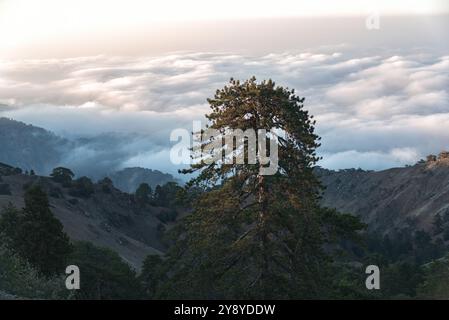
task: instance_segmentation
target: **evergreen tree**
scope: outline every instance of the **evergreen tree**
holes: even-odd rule
[[[20,212],[11,207],[7,208],[0,220],[0,231],[9,240],[8,245],[11,248],[43,274],[49,276],[55,274],[64,272],[68,255],[70,253],[71,247],[68,236],[64,233],[62,224],[53,215],[50,209],[47,195],[38,187],[32,187],[27,190],[25,194],[25,208]]]
[[[444,231],[443,226],[443,220],[440,214],[438,213],[434,216],[433,221],[433,229],[434,235],[438,235],[442,233]]]
[[[165,195],[161,186],[159,185],[157,185],[155,189],[154,194],[155,204],[157,205],[161,205],[159,204],[165,202]]]
[[[84,176],[74,180],[71,184],[69,194],[75,197],[88,198],[92,195],[95,191],[94,185],[90,178]]]
[[[420,283],[417,290],[418,292],[417,296],[421,299],[430,299],[447,300],[449,297],[449,260],[447,256],[443,258],[432,262],[424,266],[424,281]]]
[[[13,248],[15,242],[18,235],[17,231],[20,221],[20,211],[14,207],[10,202],[1,212],[0,217],[0,242],[9,248]]]
[[[318,201],[321,186],[313,173],[313,167],[318,159],[315,152],[320,138],[313,132],[315,123],[303,107],[304,99],[296,96],[294,90],[278,87],[270,80],[259,83],[253,78],[242,83],[231,79],[230,85],[217,91],[214,98],[208,101],[213,111],[206,116],[210,122],[209,128],[216,130],[224,137],[230,129],[275,130],[281,134],[264,136],[255,148],[260,152],[263,144],[274,144],[278,147],[279,169],[274,175],[260,175],[263,164],[258,160],[253,164],[245,164],[199,161],[183,173],[199,173],[189,182],[188,187],[202,187],[205,191],[194,203],[194,211],[179,230],[180,239],[168,254],[167,265],[170,280],[160,286],[159,297],[192,298],[310,298],[325,297],[330,284],[329,275],[330,260],[323,250],[324,232]],[[200,150],[211,150],[212,139],[204,139]],[[245,138],[244,158],[248,159],[252,147]],[[225,141],[222,150],[234,150],[234,142]]]
[[[105,193],[110,194],[114,188],[114,186],[112,180],[108,177],[106,177],[99,181],[98,180],[98,184],[101,186],[101,190]]]
[[[142,270],[139,279],[142,285],[146,297],[151,299],[155,296],[159,283],[163,282],[165,279],[163,272],[163,261],[160,255],[150,255],[146,257],[143,263]]]
[[[70,169],[62,167],[58,167],[53,169],[52,173],[50,175],[54,181],[62,184],[65,186],[69,186],[74,176],[74,174]]]
[[[75,242],[73,251],[69,259],[69,263],[78,266],[82,273],[81,284],[81,288],[75,292],[75,298],[80,299],[137,299],[142,297],[142,289],[134,271],[116,252],[106,248],[101,248],[96,246],[89,242]]]
[[[154,194],[154,201],[155,205],[159,206],[163,206],[170,207],[175,205],[177,201],[178,194],[182,191],[182,188],[175,182],[168,182],[162,186],[158,185],[156,186]]]
[[[137,189],[136,190],[135,194],[135,198],[138,203],[143,204],[149,203],[152,193],[151,187],[146,183],[141,183]]]

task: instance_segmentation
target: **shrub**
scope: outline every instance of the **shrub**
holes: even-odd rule
[[[114,188],[113,183],[111,179],[107,177],[105,177],[105,178],[97,182],[101,185],[101,188],[104,193],[110,194]]]
[[[87,177],[82,177],[72,182],[72,184],[71,188],[69,192],[70,195],[75,197],[88,198],[95,192],[93,182]]]
[[[38,271],[12,251],[3,246],[0,246],[0,290],[19,297],[19,298],[42,299],[64,299],[69,298],[70,293],[65,287],[65,278],[63,275],[50,278],[46,278],[41,276]]]
[[[74,250],[69,260],[71,264],[77,265],[81,271],[81,289],[76,291],[75,298],[80,299],[134,299],[142,297],[142,290],[135,273],[126,262],[123,261],[117,253],[109,249],[97,247],[88,242],[76,242],[74,245]]]
[[[150,186],[146,183],[141,183],[137,189],[135,193],[135,198],[138,203],[143,205],[149,202],[152,195],[152,191]]]

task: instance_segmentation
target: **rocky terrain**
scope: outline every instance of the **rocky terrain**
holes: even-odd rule
[[[437,156],[429,156],[427,161],[420,161],[417,165],[400,168],[394,168],[378,172],[358,170],[353,169],[336,171],[318,169],[317,172],[326,188],[323,194],[323,204],[329,207],[334,207],[341,211],[350,213],[360,216],[364,222],[368,223],[370,230],[386,234],[408,227],[430,231],[434,218],[438,213],[445,222],[449,217],[449,154],[444,152]]]

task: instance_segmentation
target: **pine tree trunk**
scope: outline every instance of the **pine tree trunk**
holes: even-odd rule
[[[262,257],[262,261],[260,278],[260,282],[263,286],[267,278],[268,274],[268,262],[267,243],[268,237],[267,239],[266,221],[268,213],[267,210],[267,206],[266,193],[264,179],[264,175],[259,175],[258,179],[259,185],[259,195],[258,193],[259,211],[258,224],[260,235],[260,246]],[[263,298],[265,298],[265,290],[262,291]]]

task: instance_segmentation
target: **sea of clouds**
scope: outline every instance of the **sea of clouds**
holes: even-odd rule
[[[176,128],[192,129],[192,120],[204,120],[204,114],[208,112],[206,98],[212,97],[216,89],[223,87],[231,77],[244,80],[254,75],[260,80],[270,78],[280,85],[295,88],[298,95],[306,97],[305,106],[317,119],[317,133],[323,138],[319,153],[323,158],[319,165],[334,169],[355,167],[378,170],[413,163],[429,154],[449,148],[449,56],[419,53],[405,54],[356,55],[343,52],[318,52],[289,52],[264,55],[247,55],[223,53],[175,53],[161,56],[141,57],[118,57],[100,56],[63,59],[19,60],[0,61],[0,115],[40,126],[67,137],[94,136],[109,132],[122,133],[128,137],[102,147],[102,157],[121,151],[120,163],[113,163],[117,167],[140,166],[172,172],[177,170],[169,161],[170,131]],[[82,150],[71,158],[94,160],[99,150]]]

